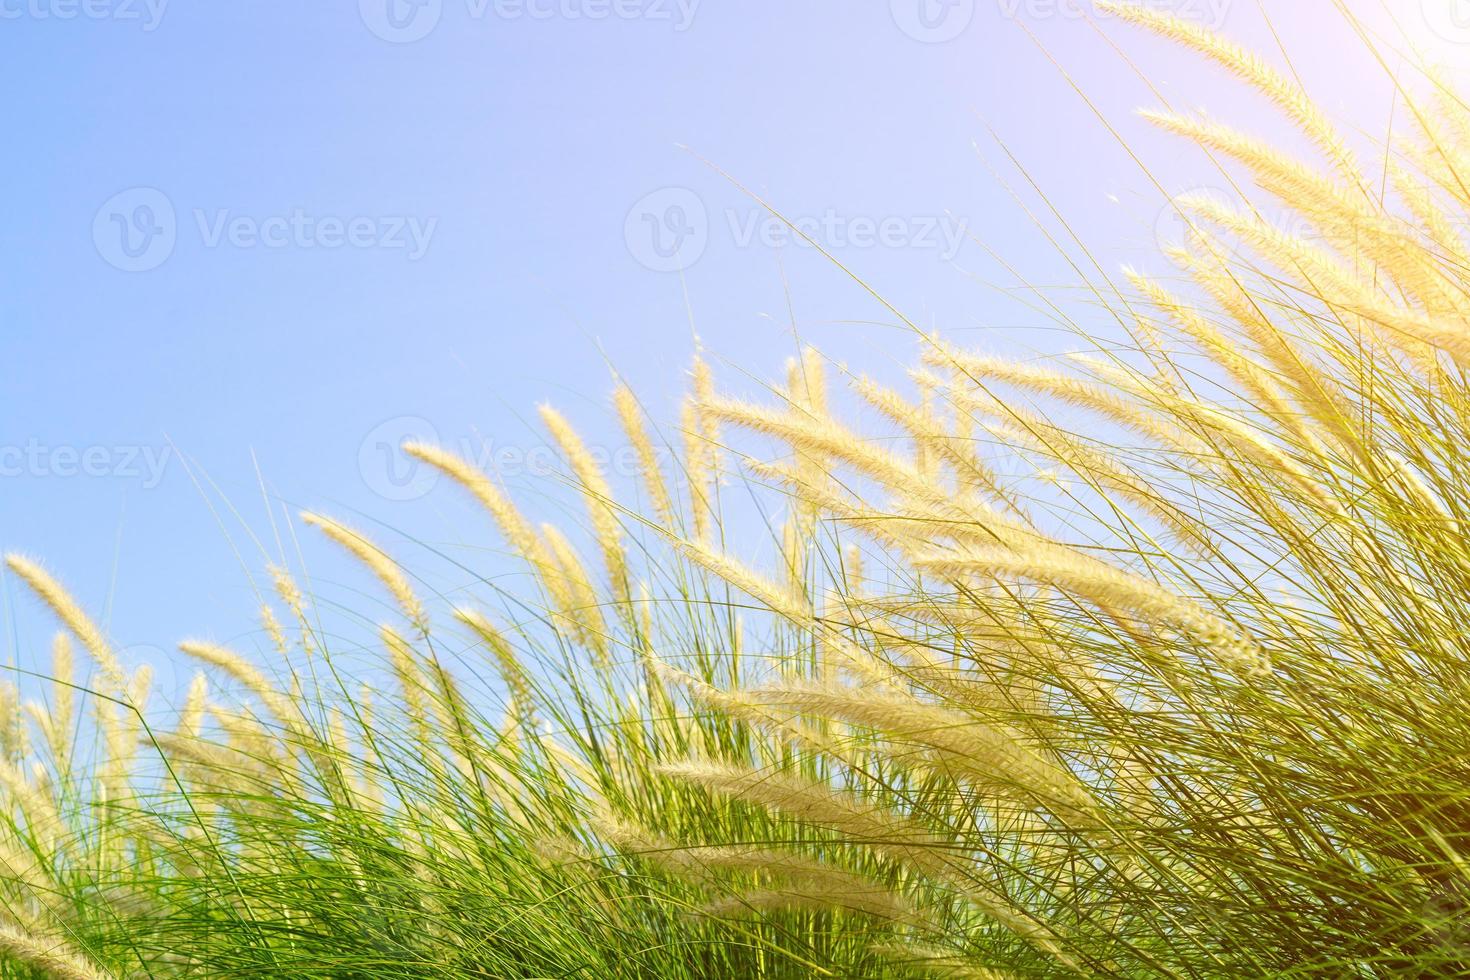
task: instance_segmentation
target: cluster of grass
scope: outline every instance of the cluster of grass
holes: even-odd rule
[[[542,413],[587,505],[590,558],[553,527],[535,527],[489,477],[433,445],[403,447],[480,502],[500,540],[531,573],[515,617],[428,607],[380,544],[325,516],[304,518],[378,579],[401,613],[381,630],[383,681],[362,685],[344,671],[323,614],[280,567],[261,621],[279,656],[267,667],[208,642],[182,644],[205,669],[176,718],[147,710],[148,676],[125,674],[104,635],[44,568],[13,555],[8,566],[61,620],[48,696],[26,704],[12,685],[0,696],[0,972],[18,976],[668,977],[1427,976],[1470,972],[1470,548],[1464,533],[1470,481],[1470,249],[1460,236],[1470,204],[1470,112],[1444,88],[1403,96],[1416,126],[1372,177],[1294,82],[1220,38],[1143,8],[1109,7],[1196,50],[1265,94],[1299,126],[1326,166],[1297,161],[1211,120],[1157,114],[1155,122],[1207,149],[1310,224],[1311,234],[1275,229],[1248,203],[1182,199],[1190,231],[1168,280],[1130,273],[1107,307],[1133,340],[1053,365],[1006,361],[925,337],[910,396],[865,378],[846,378],[868,419],[861,432],[830,408],[821,358],[804,356],[764,406],[718,396],[704,364],[695,365],[677,474],[663,472],[634,395],[619,389],[614,404],[643,468],[639,507],[621,506],[574,429],[553,409]],[[753,563],[724,539],[720,489],[737,460],[786,510],[776,563]]]

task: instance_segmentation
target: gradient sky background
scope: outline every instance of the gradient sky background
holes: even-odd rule
[[[164,663],[176,640],[196,633],[255,649],[252,579],[289,534],[281,518],[307,506],[359,522],[396,548],[406,537],[449,551],[487,577],[504,568],[486,523],[445,486],[424,494],[380,449],[411,433],[508,453],[501,475],[534,513],[555,516],[563,504],[518,461],[545,452],[533,407],[553,400],[600,445],[615,445],[606,398],[615,367],[671,429],[696,331],[731,385],[777,376],[799,333],[835,357],[894,378],[914,345],[892,316],[814,250],[763,244],[760,207],[705,159],[793,217],[833,218],[818,237],[916,323],[993,350],[1027,355],[1069,343],[1016,288],[1018,278],[1070,290],[1078,281],[1002,182],[1035,208],[1036,195],[990,134],[994,132],[1111,271],[1127,261],[1158,270],[1157,238],[1171,234],[1165,196],[1124,152],[1030,35],[1073,76],[1170,193],[1223,184],[1206,159],[1151,131],[1130,110],[1159,102],[1112,42],[1179,108],[1198,106],[1272,136],[1286,131],[1264,106],[1191,57],[1114,22],[1092,23],[1058,0],[684,0],[422,0],[209,2],[122,0],[0,0],[0,77],[5,83],[0,290],[0,547],[41,556],[105,622],[130,659]],[[1333,115],[1376,138],[1389,124],[1388,85],[1326,0],[1269,4],[1303,79]],[[1470,4],[1461,0],[1357,3],[1390,50],[1411,40],[1457,71],[1470,62]],[[1176,0],[1160,4],[1228,32],[1280,61],[1255,0]],[[11,579],[0,585],[8,659],[34,668],[53,626]],[[303,552],[323,592],[342,599],[368,584],[308,535]],[[210,235],[222,219],[287,235],[281,247]],[[971,240],[952,254],[928,228],[963,229],[1003,256],[1015,274]],[[653,227],[695,231],[670,258],[654,249]],[[405,221],[431,231],[421,255],[391,231]],[[862,222],[888,219],[889,241],[865,245]],[[330,248],[331,221],[356,228],[357,243]],[[268,222],[297,213],[329,225],[308,231]]]

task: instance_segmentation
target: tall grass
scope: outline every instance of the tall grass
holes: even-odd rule
[[[1390,149],[1385,175],[1370,174],[1295,82],[1225,41],[1166,16],[1108,3],[1121,16],[1194,48],[1268,96],[1303,132],[1321,161],[1294,160],[1214,121],[1155,114],[1156,123],[1239,167],[1265,197],[1180,200],[1190,231],[1167,279],[1134,272],[1113,310],[1133,338],[1052,364],[1014,362],[925,337],[909,394],[866,378],[843,378],[866,410],[839,419],[816,354],[800,359],[764,405],[721,396],[697,364],[677,473],[663,472],[635,397],[620,389],[614,404],[643,468],[642,508],[620,505],[573,427],[551,408],[542,415],[586,504],[592,558],[555,528],[534,526],[492,479],[437,446],[404,448],[460,485],[532,576],[516,616],[427,603],[381,544],[327,516],[304,517],[373,576],[399,611],[381,630],[381,677],[352,681],[325,616],[281,568],[261,625],[280,656],[264,666],[207,641],[181,647],[205,669],[176,718],[147,710],[148,677],[125,674],[103,633],[40,565],[12,555],[8,566],[62,621],[45,705],[0,691],[4,970],[21,975],[524,976],[1430,976],[1470,972],[1470,644],[1470,553],[1464,532],[1470,471],[1470,247],[1459,237],[1470,209],[1470,111],[1443,87],[1407,99],[1417,130]],[[757,562],[726,541],[722,495],[736,461],[786,509],[777,562]],[[1281,230],[1259,217],[1268,197],[1302,217],[1311,232]],[[93,667],[77,674],[73,638]]]

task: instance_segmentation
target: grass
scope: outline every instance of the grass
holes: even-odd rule
[[[267,669],[211,643],[183,644],[206,669],[175,718],[147,710],[148,676],[126,676],[101,631],[41,566],[12,555],[9,568],[61,621],[46,704],[24,704],[13,686],[0,700],[2,968],[14,976],[649,977],[1453,976],[1470,971],[1470,644],[1470,553],[1464,533],[1470,472],[1470,250],[1458,235],[1470,208],[1470,112],[1444,88],[1403,96],[1418,130],[1389,148],[1385,173],[1371,175],[1294,82],[1224,41],[1157,14],[1116,7],[1125,18],[1192,47],[1267,95],[1300,127],[1327,167],[1285,156],[1215,122],[1159,114],[1154,121],[1236,166],[1259,190],[1239,204],[1182,199],[1190,233],[1167,280],[1130,272],[1110,310],[1132,338],[1051,364],[1010,362],[924,336],[908,394],[866,378],[843,378],[863,410],[837,417],[818,355],[802,358],[764,405],[724,398],[696,365],[678,474],[661,472],[635,398],[620,390],[614,403],[643,468],[645,508],[620,505],[569,422],[549,408],[542,415],[587,506],[588,555],[554,529],[533,527],[492,480],[436,446],[405,447],[465,489],[530,573],[519,620],[423,603],[397,561],[362,533],[319,514],[304,518],[375,577],[399,614],[382,628],[381,670],[365,685],[350,678],[329,619],[281,568],[262,623],[279,656]],[[786,511],[778,562],[757,564],[729,545],[720,484],[735,464]],[[1268,198],[1300,215],[1313,234],[1290,235],[1259,219]],[[78,675],[73,640],[92,666]]]

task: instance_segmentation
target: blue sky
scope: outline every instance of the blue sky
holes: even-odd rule
[[[1075,278],[995,173],[1035,207],[1035,195],[991,135],[994,131],[1106,264],[1152,263],[1166,202],[1031,39],[1044,44],[1173,192],[1220,183],[1205,160],[1148,129],[1130,110],[1158,100],[1105,38],[1118,42],[1166,97],[1280,132],[1263,108],[1188,57],[1112,22],[1094,26],[1057,0],[801,0],[332,0],[209,4],[181,0],[0,0],[0,77],[6,82],[0,332],[0,547],[42,557],[138,658],[159,658],[186,634],[250,643],[255,603],[249,578],[277,548],[272,520],[310,506],[441,547],[470,546],[488,576],[497,562],[486,527],[443,487],[423,494],[381,449],[412,433],[484,450],[533,509],[556,514],[554,498],[533,475],[547,442],[531,423],[537,402],[554,401],[602,447],[615,445],[606,398],[615,367],[669,424],[697,334],[735,388],[778,374],[797,333],[845,362],[893,375],[913,345],[891,315],[813,249],[790,246],[749,194],[759,194],[804,226],[915,322],[993,349],[1023,354],[1065,344],[973,235],[1033,283],[1075,285]],[[1297,0],[1271,13],[1326,107],[1376,136],[1389,118],[1382,79],[1354,54],[1327,0]],[[1411,36],[1457,67],[1470,50],[1470,6],[1454,0],[1407,0],[1390,8]],[[10,581],[3,586],[8,658],[33,665],[51,626]],[[1178,0],[1168,6],[1273,51],[1254,1]]]

